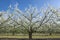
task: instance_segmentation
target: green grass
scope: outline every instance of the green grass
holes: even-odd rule
[[[28,38],[28,36],[0,36],[0,38]]]
[[[56,35],[52,36],[31,36],[34,38],[60,38],[60,36],[54,36]],[[0,38],[28,38],[28,36],[0,36]]]
[[[60,36],[57,36],[54,35],[50,36],[33,36],[33,38],[60,38]]]
[[[46,34],[41,33],[41,34],[34,33],[32,37],[33,38],[60,38],[60,34],[52,34],[50,37],[49,34],[46,33]],[[3,34],[0,34],[0,38],[29,38],[29,36],[25,34],[24,35],[22,34],[17,34],[13,36],[11,35],[13,34],[8,33],[10,34],[5,34],[7,33]]]

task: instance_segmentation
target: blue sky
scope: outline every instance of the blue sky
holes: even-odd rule
[[[0,0],[0,11],[3,10],[7,10],[9,5],[11,4],[12,6],[17,3],[19,3],[19,7],[18,5],[19,9],[23,10],[28,7],[30,6],[28,5],[31,5],[35,7],[40,8],[44,6],[44,4],[47,6],[49,4],[54,7],[59,8],[60,6],[60,0]]]

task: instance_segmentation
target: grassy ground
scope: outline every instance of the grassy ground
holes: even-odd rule
[[[52,36],[33,36],[33,38],[60,38],[60,36],[54,36],[56,35]]]
[[[33,34],[33,36],[31,37],[36,38],[60,38],[60,34],[51,34],[53,35],[45,34]],[[0,34],[0,38],[28,38],[30,36],[27,35],[23,35],[21,34],[19,35],[20,34],[12,36],[11,34],[6,35],[8,34]]]
[[[56,35],[52,36],[31,36],[34,38],[60,38],[60,36],[54,36]],[[0,38],[28,38],[28,36],[0,36]]]

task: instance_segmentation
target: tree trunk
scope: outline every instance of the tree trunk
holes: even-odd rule
[[[13,31],[12,35],[14,36],[15,34]]]
[[[32,40],[32,32],[29,32],[29,40]]]
[[[52,33],[49,33],[49,35],[52,35]]]

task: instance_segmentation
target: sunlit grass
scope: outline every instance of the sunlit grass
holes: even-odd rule
[[[28,36],[0,36],[0,38],[28,38]]]
[[[60,38],[60,36],[57,36],[54,35],[50,36],[31,36],[34,38]],[[27,36],[0,36],[0,38],[28,38],[28,34]]]
[[[41,34],[34,33],[32,37],[33,38],[60,38],[60,34],[55,34],[49,35],[50,34],[45,34],[41,33],[43,34],[39,33]],[[30,37],[26,34],[22,35],[24,34],[17,34],[13,36],[13,35],[9,33],[10,34],[5,34],[7,33],[3,34],[0,34],[0,38],[28,38]]]
[[[33,36],[33,38],[60,38],[60,36],[57,36],[54,35],[50,36]]]

